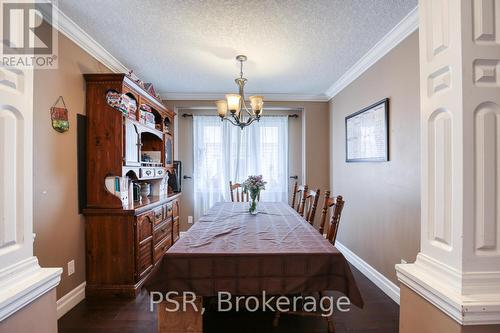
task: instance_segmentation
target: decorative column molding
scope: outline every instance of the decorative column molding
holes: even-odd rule
[[[421,182],[421,250],[415,263],[395,266],[399,280],[413,290],[463,325],[500,324],[500,0],[419,0],[420,48],[421,140],[422,167]]]
[[[15,68],[8,68],[0,64],[0,322],[58,285],[62,269],[58,268],[41,268],[36,257],[33,256],[33,202],[33,94],[34,72],[32,68],[19,69]],[[12,29],[22,29],[18,24]],[[18,35],[23,31],[17,31]]]

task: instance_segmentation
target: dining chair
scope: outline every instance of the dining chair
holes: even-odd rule
[[[297,182],[295,182],[293,190],[292,195],[291,207],[297,211],[302,217],[303,215],[303,209],[302,209],[306,200],[306,198],[308,190],[308,185],[303,185],[299,186]]]
[[[325,230],[325,226],[328,214],[328,210],[333,207],[332,217],[331,217],[326,237],[334,246],[335,244],[337,235],[340,221],[341,215],[345,202],[340,195],[335,198],[330,196],[330,191],[325,191],[325,198],[320,221],[319,232],[323,235]]]
[[[297,212],[300,214],[298,215],[304,216],[304,209],[307,198],[307,194],[309,190],[308,185],[302,185],[304,186],[299,186],[297,190],[297,193],[301,193],[300,194],[299,202],[297,208]]]
[[[249,200],[249,194],[244,192],[241,184],[239,183],[235,183],[233,184],[231,180],[229,183],[231,198],[232,203],[233,202],[248,202]],[[235,197],[236,195],[236,199],[235,201]]]
[[[335,209],[334,207],[333,215],[330,221],[329,229],[327,234],[327,238],[334,246],[335,244],[337,235],[340,221],[341,215],[345,202],[342,196],[339,196],[341,195],[337,196],[336,201],[334,205]]]
[[[325,201],[322,212],[320,229],[320,233],[323,234],[329,208],[333,207],[333,212],[327,235],[327,238],[334,246],[336,238],[341,215],[344,205],[343,197],[339,195],[335,198],[330,198],[330,191],[325,191]],[[335,329],[333,320],[331,316],[326,316],[326,313],[321,311],[315,312],[310,312],[298,310],[296,311],[288,311],[286,312],[276,311],[272,326],[277,327],[279,324],[280,318],[282,314],[305,316],[312,316],[321,317],[326,320],[328,333],[335,333]],[[324,294],[323,290],[316,293],[321,300]],[[317,197],[319,197],[319,189],[318,193]]]
[[[292,209],[295,209],[298,213],[298,210],[300,206],[300,199],[302,196],[302,189],[299,190],[298,182],[295,182],[292,193],[292,197],[291,204]],[[297,204],[297,194],[299,194],[299,201]]]
[[[306,185],[303,197],[301,208],[299,214],[304,217],[306,221],[313,225],[314,225],[314,221],[318,203],[320,195],[320,189],[315,190],[317,191],[308,190]]]

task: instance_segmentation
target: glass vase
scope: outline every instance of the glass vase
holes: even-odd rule
[[[249,209],[249,213],[253,215],[255,215],[258,213],[257,210],[257,206],[258,200],[257,202],[258,193],[251,193],[250,197],[251,199]]]

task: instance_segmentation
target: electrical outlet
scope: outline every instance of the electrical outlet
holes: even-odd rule
[[[72,260],[67,264],[68,270],[68,276],[70,276],[75,273],[75,262],[76,261]]]
[[[401,259],[401,264],[407,264],[407,261],[403,259]]]
[[[188,224],[193,224],[193,216],[188,216]]]

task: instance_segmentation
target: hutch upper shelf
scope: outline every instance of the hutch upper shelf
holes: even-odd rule
[[[106,178],[131,176],[138,180],[163,179],[168,173],[173,174],[173,122],[175,113],[168,109],[140,86],[125,74],[85,74],[87,85],[87,176],[87,208],[119,208],[123,203],[104,186]],[[128,111],[122,112],[109,102],[108,96],[110,92],[114,98],[130,101],[135,107]]]

